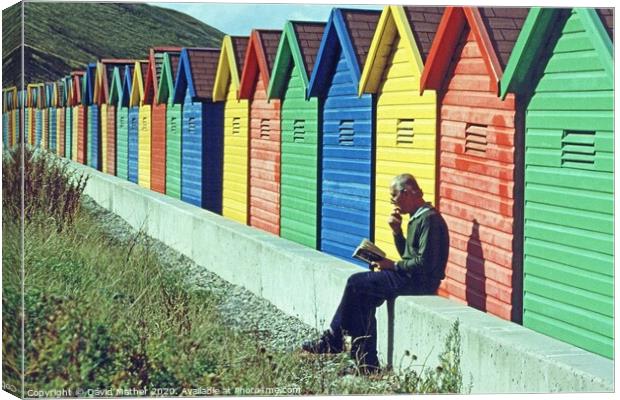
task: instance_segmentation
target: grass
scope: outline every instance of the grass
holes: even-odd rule
[[[462,388],[458,324],[453,327],[437,367],[420,369],[415,356],[407,355],[402,370],[397,373],[388,372],[372,377],[339,376],[340,371],[351,365],[346,354],[334,356],[311,356],[296,352],[278,352],[266,349],[258,339],[258,331],[252,327],[243,332],[229,328],[220,322],[217,299],[211,292],[186,286],[183,272],[162,265],[147,241],[138,240],[139,232],[130,245],[122,243],[100,227],[92,213],[80,206],[72,210],[71,224],[50,223],[52,213],[44,207],[25,224],[25,391],[69,390],[73,393],[96,394],[111,390],[142,390],[151,395],[262,394],[357,394],[460,392]],[[3,290],[4,365],[5,381],[16,383],[20,374],[19,319],[14,317],[20,307],[19,276],[19,248],[11,238],[19,238],[20,225],[14,217],[3,220],[5,283]],[[65,188],[71,186],[78,192],[62,191],[80,197],[78,176],[65,182]],[[55,176],[63,170],[52,165],[45,168]]]

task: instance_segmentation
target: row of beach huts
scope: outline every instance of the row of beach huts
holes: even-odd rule
[[[28,84],[24,90],[9,88],[3,90],[3,144],[11,148],[22,138],[26,143],[257,228],[352,262],[351,254],[363,237],[373,240],[393,258],[397,256],[386,221],[391,209],[388,186],[393,176],[406,171],[416,175],[427,198],[443,213],[450,230],[450,258],[440,294],[608,358],[613,358],[613,123],[614,111],[613,10],[580,8],[424,7],[387,6],[381,11],[334,8],[327,23],[288,21],[281,31],[254,29],[248,37],[225,36],[220,48],[154,47],[145,59],[101,59],[54,82]]]

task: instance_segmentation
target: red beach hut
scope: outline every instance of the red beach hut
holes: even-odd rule
[[[245,56],[240,82],[239,99],[248,99],[250,103],[249,123],[250,127],[249,154],[249,225],[277,235],[280,233],[280,100],[267,100],[267,90],[282,31],[270,30],[252,30]]]
[[[436,89],[438,98],[438,167],[437,190],[438,207],[444,216],[450,229],[450,255],[445,278],[439,293],[505,319],[519,322],[521,318],[522,278],[522,170],[523,110],[511,94],[504,101],[498,97],[500,79],[528,12],[527,8],[448,7],[444,13],[430,51],[421,80],[421,90]]]

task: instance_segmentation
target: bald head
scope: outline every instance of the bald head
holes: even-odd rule
[[[423,196],[423,192],[419,186],[415,178],[411,174],[405,173],[406,174],[401,174],[394,177],[391,183],[390,187],[399,191],[406,189],[408,189],[412,192],[418,192]]]

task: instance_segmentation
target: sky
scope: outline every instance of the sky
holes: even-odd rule
[[[382,5],[376,5],[332,4],[270,4],[224,3],[156,3],[152,2],[148,4],[172,9],[183,12],[198,19],[203,22],[220,30],[227,34],[248,36],[253,28],[270,29],[282,29],[287,20],[301,20],[326,22],[333,7],[339,7],[374,9],[383,9]]]

